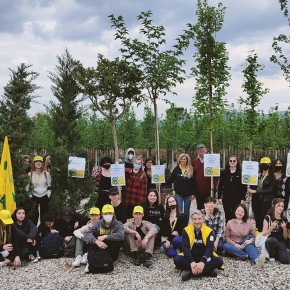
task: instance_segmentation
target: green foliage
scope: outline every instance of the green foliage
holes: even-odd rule
[[[155,123],[154,115],[152,111],[149,106],[145,106],[144,111],[144,116],[142,121],[141,119],[140,127],[141,125],[141,130],[140,132],[141,134],[138,147],[139,148],[153,149],[154,147],[155,140],[154,129],[154,121]]]

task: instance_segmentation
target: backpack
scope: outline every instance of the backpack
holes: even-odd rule
[[[63,251],[64,255],[62,256],[67,257],[71,257],[69,258],[75,257],[76,242],[76,238],[77,237],[73,236],[67,245],[64,247]]]
[[[57,258],[62,256],[63,254],[63,247],[64,239],[57,233],[51,234],[53,233],[49,233],[42,239],[39,251],[40,256],[44,259],[51,258]]]
[[[92,273],[105,273],[113,271],[114,267],[112,258],[110,253],[108,249],[100,249],[96,247],[91,247],[88,251],[88,258],[89,272]]]

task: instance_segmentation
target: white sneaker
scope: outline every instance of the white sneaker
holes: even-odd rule
[[[89,273],[89,264],[87,264],[84,271],[85,273]]]
[[[73,267],[79,267],[81,263],[82,259],[82,256],[80,255],[78,255],[75,259],[73,263],[72,264]]]
[[[29,254],[29,261],[31,261],[33,263],[37,263],[38,261],[39,260],[35,257],[33,257],[35,256],[31,254],[30,256]]]
[[[0,262],[0,267],[2,267],[6,265],[4,262]]]
[[[269,258],[269,262],[275,262],[275,258]]]
[[[88,263],[87,254],[86,252],[82,257],[81,264],[86,265]]]
[[[264,266],[265,260],[265,256],[264,254],[260,254],[259,256],[255,261],[255,267],[258,268],[262,268]]]

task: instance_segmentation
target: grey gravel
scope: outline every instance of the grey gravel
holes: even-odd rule
[[[232,258],[224,257],[225,267],[225,271],[220,271],[217,278],[204,277],[183,282],[181,280],[180,274],[174,267],[173,260],[168,258],[158,249],[154,255],[152,267],[148,268],[142,266],[134,266],[129,258],[122,251],[118,260],[115,263],[115,267],[114,271],[108,274],[84,274],[84,266],[73,268],[68,270],[64,268],[65,263],[71,263],[74,259],[66,258],[43,260],[35,264],[30,263],[15,270],[11,268],[7,267],[0,268],[0,290],[6,290],[7,289],[12,290],[39,289],[43,290],[54,289],[104,289],[108,290],[115,289],[199,289],[224,289],[239,290],[241,289],[286,290],[290,289],[290,265],[282,265],[278,262],[266,263],[263,269],[256,269],[251,265],[249,261],[238,261]]]

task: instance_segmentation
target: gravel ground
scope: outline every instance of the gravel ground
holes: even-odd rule
[[[219,289],[223,290],[258,289],[268,290],[281,289],[285,290],[290,289],[290,265],[282,265],[276,262],[266,263],[263,269],[258,270],[251,265],[249,261],[238,261],[232,258],[224,257],[225,267],[225,271],[220,271],[217,278],[205,277],[182,282],[179,272],[174,269],[173,260],[166,257],[165,254],[157,250],[154,255],[153,264],[149,269],[142,266],[134,266],[129,258],[122,251],[117,262],[115,262],[115,267],[114,271],[108,274],[88,274],[84,273],[84,266],[77,268],[65,269],[65,263],[71,263],[74,259],[65,258],[42,260],[38,263],[32,265],[31,263],[14,270],[10,267],[6,267],[0,268],[0,289],[3,290],[47,289],[88,289],[92,290],[97,289],[104,289],[108,290],[115,289],[180,289]]]

